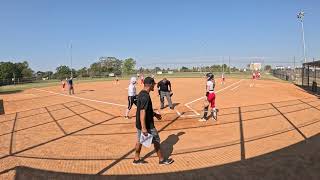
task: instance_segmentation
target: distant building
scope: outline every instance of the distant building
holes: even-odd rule
[[[283,66],[276,66],[275,69],[278,70],[284,70],[286,68]]]
[[[251,63],[250,66],[250,70],[255,71],[260,71],[262,66],[261,67],[261,63]]]

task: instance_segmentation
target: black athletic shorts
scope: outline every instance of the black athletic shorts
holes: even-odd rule
[[[137,96],[128,96],[128,109],[131,110],[133,104],[137,105]]]

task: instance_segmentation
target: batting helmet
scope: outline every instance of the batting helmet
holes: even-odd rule
[[[209,81],[213,79],[214,79],[214,75],[211,73],[207,73],[206,76],[207,80]]]

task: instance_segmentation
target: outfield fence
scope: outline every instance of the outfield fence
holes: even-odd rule
[[[39,81],[39,80],[36,79],[38,78],[12,78],[10,79],[1,79],[0,82],[0,86],[11,85],[22,84],[31,83]]]

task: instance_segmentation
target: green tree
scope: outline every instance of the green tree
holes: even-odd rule
[[[64,79],[68,77],[70,77],[71,73],[71,70],[68,66],[62,65],[56,68],[56,70],[55,77],[59,79]]]
[[[132,58],[127,58],[129,59],[125,59],[123,63],[123,71],[125,74],[129,74],[134,72],[135,64],[136,66],[136,61]]]
[[[122,63],[124,63],[120,60],[114,57],[100,57],[99,59],[101,64],[100,65],[102,69],[100,70],[103,72],[110,73],[114,73],[118,75],[122,74],[121,73]]]
[[[0,78],[3,79],[10,79],[14,77],[16,72],[14,71],[16,71],[15,66],[15,64],[11,62],[0,62]]]
[[[221,67],[223,72],[228,72],[229,70],[228,66],[225,64],[224,63]]]
[[[25,61],[21,63],[16,63],[14,64],[15,68],[15,70],[14,71],[17,78],[28,78],[32,77],[33,73],[32,69],[30,68],[29,67],[28,63],[29,62]]]
[[[101,75],[102,70],[101,63],[97,62],[96,62],[92,64],[91,64],[89,69],[90,75],[91,76],[96,76]]]
[[[272,69],[271,65],[266,65],[264,68],[264,70],[269,72],[269,71],[273,70]]]
[[[33,75],[33,71],[29,68],[24,68],[26,69],[22,69],[21,74],[23,78],[31,78]]]
[[[28,78],[32,77],[33,73],[32,69],[30,68],[28,62],[26,61],[21,62],[17,63],[7,62],[0,62],[0,78],[4,79],[19,78]]]
[[[159,67],[155,67],[155,72],[161,71],[161,68]]]
[[[89,70],[85,67],[82,68],[77,71],[78,76],[83,77],[88,77],[89,76],[88,71]]]
[[[184,66],[183,66],[182,67],[180,70],[182,72],[186,72],[190,70],[186,67]]]

